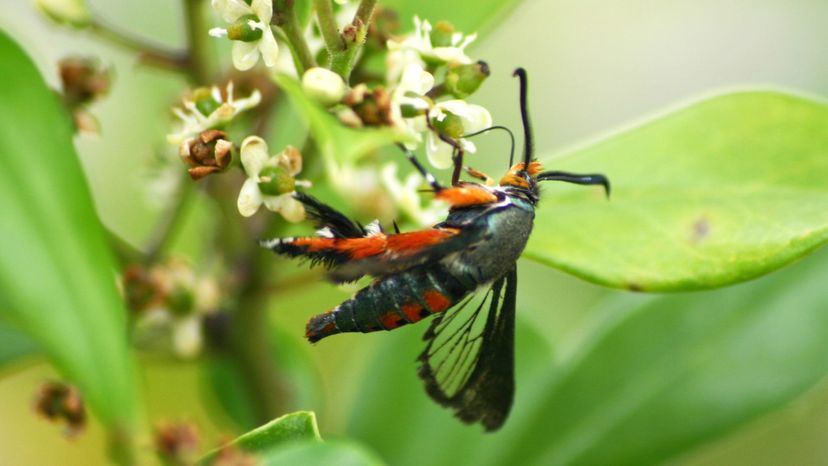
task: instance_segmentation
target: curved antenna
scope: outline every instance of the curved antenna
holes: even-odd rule
[[[517,76],[520,81],[520,109],[524,132],[524,172],[528,168],[533,156],[533,140],[531,126],[528,111],[527,94],[528,80],[526,70],[520,67],[513,72],[513,76]]]
[[[513,162],[515,147],[515,138],[513,132],[508,128],[504,126],[499,125],[495,125],[473,133],[463,135],[462,138],[466,138],[475,136],[486,133],[492,130],[498,129],[506,131],[509,134],[511,142],[510,151],[509,167],[513,166]]]

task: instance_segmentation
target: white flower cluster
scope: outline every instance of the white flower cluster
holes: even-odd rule
[[[442,170],[451,166],[453,147],[442,139],[438,133],[446,133],[434,128],[434,122],[441,123],[454,116],[462,134],[448,135],[460,144],[465,152],[474,153],[477,149],[472,142],[460,137],[463,134],[475,133],[492,125],[492,117],[484,107],[468,103],[464,100],[454,99],[434,103],[426,94],[434,88],[435,80],[433,75],[426,70],[426,66],[451,66],[472,64],[473,60],[465,54],[465,48],[476,39],[476,34],[466,35],[459,32],[448,32],[447,45],[435,46],[432,41],[432,27],[430,23],[414,17],[415,31],[401,40],[388,40],[387,73],[388,85],[393,86],[392,97],[392,116],[395,126],[405,131],[419,140],[422,132],[427,131],[426,153],[431,165]]]

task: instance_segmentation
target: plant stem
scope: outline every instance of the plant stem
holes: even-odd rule
[[[367,27],[370,23],[377,0],[362,0],[355,15],[354,23],[358,19]]]
[[[185,171],[183,174],[176,197],[176,202],[164,213],[162,218],[158,223],[154,232],[149,242],[144,259],[145,264],[152,264],[158,260],[176,234],[181,225],[186,210],[195,191],[195,186]]]
[[[274,3],[274,14],[271,23],[279,27],[283,34],[283,38],[287,43],[291,51],[297,71],[300,77],[308,69],[316,66],[315,60],[310,50],[304,37],[303,31],[295,11],[294,4],[295,2],[291,0],[279,0]]]
[[[169,71],[178,72],[183,72],[187,70],[189,59],[187,52],[176,52],[163,50],[159,47],[147,43],[142,40],[130,36],[97,19],[92,19],[89,24],[87,30],[97,37],[125,50],[139,54],[139,61],[144,64]]]
[[[287,405],[288,391],[276,366],[276,359],[271,341],[271,327],[268,322],[267,294],[263,282],[264,276],[272,257],[264,251],[251,251],[248,257],[250,269],[247,282],[240,292],[240,297],[233,321],[231,342],[234,358],[250,390],[249,394],[254,404],[258,422],[263,423],[283,414]]]
[[[226,256],[233,282],[241,284],[233,293],[234,299],[228,300],[228,309],[232,314],[227,354],[239,371],[244,385],[248,390],[248,398],[259,422],[264,422],[283,414],[289,393],[276,366],[277,354],[273,345],[268,322],[268,303],[269,295],[265,283],[272,265],[273,255],[261,247],[252,239],[264,235],[266,225],[261,217],[254,217],[246,221],[240,221],[234,196],[238,191],[238,178],[222,176],[208,186],[210,195],[216,202],[220,212],[220,227],[216,239],[218,251]],[[271,215],[272,221],[280,221],[276,215]]]
[[[332,9],[331,0],[314,0],[314,6],[318,20],[320,29],[327,48],[331,56],[344,50],[345,44],[339,32]]]
[[[368,27],[376,4],[376,0],[362,0],[351,24],[347,26],[343,29],[342,38],[345,44],[345,48],[336,53],[332,53],[331,70],[339,74],[348,84],[350,75],[359,52],[362,48],[365,42],[367,35]]]
[[[184,0],[183,4],[185,16],[186,29],[188,46],[190,51],[189,72],[191,79],[194,83],[204,85],[209,83],[210,79],[210,72],[209,68],[210,58],[210,51],[206,44],[209,37],[207,25],[204,19],[205,13],[204,8],[206,4],[205,0]]]

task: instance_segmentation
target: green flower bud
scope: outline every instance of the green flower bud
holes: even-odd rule
[[[216,100],[208,87],[201,87],[194,90],[192,94],[192,100],[199,112],[205,116],[209,116],[210,114],[221,106],[221,102]]]
[[[177,286],[167,295],[166,299],[167,309],[173,314],[179,316],[185,316],[190,314],[194,310],[195,304],[195,297],[192,290],[181,286]]]
[[[403,118],[413,118],[425,114],[426,110],[413,105],[408,104],[400,105],[401,114]]]
[[[276,196],[291,192],[295,190],[295,180],[285,168],[279,167],[265,167],[259,174],[259,180],[258,185],[262,194]]]
[[[444,21],[439,21],[434,26],[430,35],[431,42],[433,47],[450,47],[452,44],[452,36],[456,31],[454,27],[450,22]]]
[[[443,111],[444,118],[440,120],[437,118],[432,118],[431,125],[441,133],[446,135],[454,139],[460,139],[465,133],[465,132],[462,120],[459,116],[447,111]]]
[[[490,74],[490,70],[486,62],[482,61],[476,63],[451,66],[447,72],[445,80],[446,90],[459,99],[464,99],[475,92]]]
[[[36,7],[39,9],[52,20],[60,24],[64,24],[79,28],[85,27],[89,24],[90,16],[85,0],[35,0]]]
[[[255,15],[246,15],[241,17],[233,23],[227,27],[227,37],[232,40],[236,40],[244,42],[254,42],[260,40],[263,35],[263,31],[256,27],[251,26],[250,21],[258,22],[259,18]]]

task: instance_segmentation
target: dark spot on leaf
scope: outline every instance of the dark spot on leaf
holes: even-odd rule
[[[640,292],[644,291],[643,287],[639,284],[634,282],[631,282],[627,284],[628,291],[629,290],[635,292]]]
[[[692,228],[690,241],[695,244],[699,243],[705,239],[710,234],[711,226],[709,221],[705,216],[701,216],[693,223]]]

